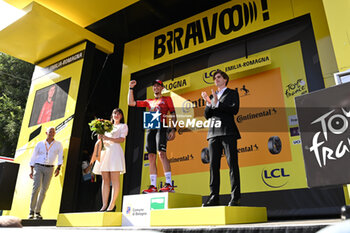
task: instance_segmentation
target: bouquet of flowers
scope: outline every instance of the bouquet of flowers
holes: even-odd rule
[[[91,136],[93,139],[93,136],[98,135],[104,135],[105,132],[111,132],[113,128],[113,125],[111,121],[102,119],[94,119],[89,123],[90,129],[92,132]],[[103,150],[104,148],[103,139],[101,137],[102,149]]]

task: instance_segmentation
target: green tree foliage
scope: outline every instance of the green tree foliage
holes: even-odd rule
[[[34,69],[34,65],[25,62],[5,54],[0,53],[0,156],[4,156],[13,157],[16,149],[19,134],[26,103],[30,86],[31,79]]]

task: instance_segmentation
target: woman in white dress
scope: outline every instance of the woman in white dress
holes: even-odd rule
[[[113,110],[111,117],[111,121],[113,122],[113,130],[109,133],[99,136],[100,140],[102,137],[104,145],[104,150],[101,150],[101,141],[99,140],[96,142],[95,147],[92,158],[90,164],[96,161],[93,169],[93,173],[97,174],[102,175],[102,199],[103,205],[100,211],[105,211],[110,212],[115,211],[115,203],[119,193],[120,189],[120,174],[124,174],[126,172],[125,167],[125,162],[124,153],[120,144],[124,142],[126,137],[128,133],[128,126],[124,122],[124,116],[122,110],[118,108]],[[108,202],[110,191],[110,184],[112,184],[112,197],[108,206]],[[101,154],[100,158],[98,158],[98,154]]]

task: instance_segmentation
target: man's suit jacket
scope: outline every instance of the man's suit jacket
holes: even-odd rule
[[[215,127],[215,123],[209,128],[208,133],[207,140],[214,137],[221,136],[229,136],[231,135],[235,137],[236,140],[241,138],[239,131],[235,122],[234,115],[238,114],[239,108],[239,96],[238,91],[227,88],[224,92],[220,98],[218,107],[206,106],[204,115],[206,119],[210,119],[215,122],[219,120],[221,121],[221,127]]]

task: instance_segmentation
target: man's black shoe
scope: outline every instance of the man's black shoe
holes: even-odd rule
[[[235,200],[231,199],[228,204],[228,206],[240,206],[240,201],[239,200]]]
[[[213,195],[209,197],[207,201],[207,202],[202,205],[203,207],[210,206],[218,206],[219,204],[219,196],[217,195]]]
[[[42,220],[43,219],[41,215],[39,214],[41,213],[35,213],[34,215],[34,219],[37,220]]]

